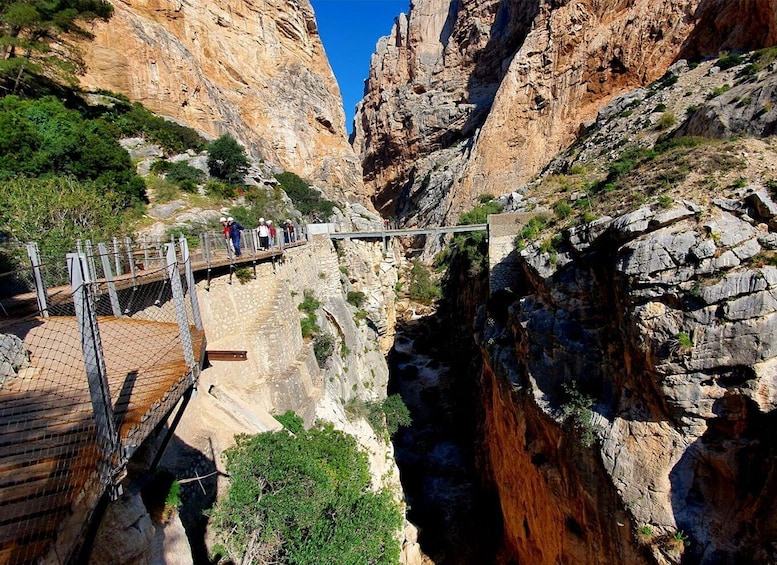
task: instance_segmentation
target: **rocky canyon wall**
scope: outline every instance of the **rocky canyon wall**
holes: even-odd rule
[[[388,367],[380,345],[391,337],[378,335],[378,328],[388,328],[387,319],[393,319],[393,291],[397,278],[397,257],[392,253],[383,256],[381,243],[343,243],[339,255],[326,237],[298,248],[286,249],[283,262],[257,264],[255,278],[243,283],[226,274],[198,282],[197,289],[209,349],[246,350],[246,361],[211,361],[199,378],[198,391],[188,404],[160,466],[182,481],[180,518],[192,549],[187,546],[179,520],[153,525],[134,485],[128,488],[128,496],[112,505],[101,528],[91,562],[144,562],[164,555],[181,563],[192,562],[184,552],[195,552],[194,563],[212,552],[206,545],[207,510],[227,486],[222,452],[234,444],[235,434],[255,434],[280,428],[273,416],[292,409],[310,424],[319,418],[356,437],[360,447],[367,455],[374,484],[390,488],[401,499],[401,486],[391,444],[377,436],[365,419],[346,412],[347,403],[382,401],[387,395]],[[317,323],[322,333],[333,336],[333,353],[325,363],[318,363],[312,342],[301,337],[299,303],[309,295],[318,300]],[[408,524],[403,542],[403,563],[420,563],[421,551]],[[357,309],[346,301],[348,290],[364,292],[364,317],[357,316]],[[133,469],[145,469],[142,454],[133,460]],[[203,477],[195,483],[184,480],[194,477]]]
[[[510,291],[500,291],[479,319],[479,339],[485,355],[482,390],[485,413],[484,437],[495,486],[499,492],[505,524],[505,544],[520,562],[545,563],[773,563],[777,558],[774,472],[777,468],[777,447],[772,430],[777,409],[777,303],[774,297],[777,205],[762,187],[745,187],[703,206],[684,201],[669,208],[646,206],[627,214],[566,230],[554,257],[537,242],[519,253],[520,283]]]
[[[315,16],[308,0],[228,0],[216,3],[187,0],[111,0],[115,10],[112,20],[93,27],[94,39],[81,45],[87,70],[80,83],[86,89],[109,89],[137,100],[156,113],[194,128],[212,138],[229,132],[245,145],[252,158],[265,160],[308,179],[344,189],[348,195],[361,185],[361,167],[347,142],[341,97],[317,30]]]
[[[679,57],[714,57],[721,51],[773,45],[777,40],[774,3],[767,0],[727,2],[716,0],[552,1],[526,0],[476,1],[415,0],[408,15],[398,18],[390,36],[381,40],[373,57],[365,95],[357,111],[353,143],[362,160],[365,182],[377,207],[386,215],[398,214],[406,224],[430,224],[456,220],[459,212],[472,206],[479,195],[509,193],[535,175],[556,152],[573,142],[581,128],[591,124],[599,108],[620,93],[655,80]]]

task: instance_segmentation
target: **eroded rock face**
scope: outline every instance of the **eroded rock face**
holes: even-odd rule
[[[777,467],[777,446],[772,433],[777,409],[777,269],[772,265],[774,202],[764,190],[748,186],[737,198],[721,199],[707,209],[684,201],[670,209],[646,208],[597,224],[597,230],[571,229],[553,259],[536,244],[521,252],[523,282],[501,324],[499,311],[484,318],[482,340],[487,354],[486,385],[487,443],[506,518],[507,538],[519,556],[533,562],[583,562],[579,549],[595,552],[614,543],[613,553],[600,562],[637,562],[627,555],[637,541],[627,531],[650,532],[641,540],[656,562],[678,562],[679,552],[673,536],[688,535],[685,556],[693,563],[745,562],[770,563],[777,559],[777,515],[772,477]],[[590,429],[598,439],[588,451],[574,443],[581,431],[561,433],[564,409],[576,406],[572,388],[592,399]],[[553,511],[536,512],[537,502]],[[511,467],[524,468],[516,477]]]
[[[716,56],[721,50],[753,48],[773,44],[777,36],[773,3],[763,0],[733,2],[689,0],[592,1],[546,2],[519,0],[477,2],[469,1],[418,0],[412,4],[409,16],[398,17],[391,36],[381,41],[373,58],[365,97],[357,112],[353,142],[362,159],[364,177],[377,207],[387,215],[397,213],[409,224],[456,220],[460,211],[472,207],[479,195],[510,193],[537,173],[558,151],[573,142],[581,126],[593,122],[599,108],[618,95],[657,79],[680,57]]]
[[[314,14],[308,0],[282,1],[278,0],[203,2],[192,0],[113,0],[115,12],[111,21],[94,26],[95,39],[82,45],[88,71],[81,81],[84,88],[114,90],[142,103],[156,113],[177,120],[213,137],[229,132],[242,142],[254,158],[267,160],[311,180],[320,180],[351,192],[361,184],[361,169],[347,141],[340,93],[318,35]]]

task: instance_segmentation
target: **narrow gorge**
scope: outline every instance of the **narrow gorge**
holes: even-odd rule
[[[371,494],[386,495],[402,515],[379,562],[409,565],[704,564],[777,564],[777,121],[777,2],[773,0],[414,0],[375,47],[349,140],[340,92],[325,52],[311,0],[111,0],[113,18],[91,24],[92,39],[73,38],[85,64],[79,85],[94,96],[123,96],[212,140],[228,133],[248,155],[241,186],[218,205],[202,183],[164,203],[149,181],[151,200],[138,224],[145,238],[223,229],[215,219],[246,212],[253,196],[277,219],[292,218],[308,238],[238,273],[233,264],[198,278],[197,288],[209,351],[245,352],[243,361],[211,360],[159,463],[166,479],[181,483],[180,509],[164,519],[149,468],[168,428],[162,425],[132,463],[126,494],[109,507],[81,556],[89,563],[320,563],[289,558],[279,534],[252,538],[241,556],[227,546],[231,534],[215,527],[218,506],[236,480],[226,466],[237,436],[282,431],[292,411],[309,428],[329,426],[353,439],[367,466]],[[137,172],[148,178],[158,160],[185,163],[209,180],[207,150],[168,153],[139,136],[121,140]],[[409,235],[386,229],[450,226],[469,224],[483,231]],[[299,183],[308,198],[330,204],[325,215],[302,208]],[[363,525],[353,509],[329,508],[325,511]],[[272,494],[249,492],[250,503]]]

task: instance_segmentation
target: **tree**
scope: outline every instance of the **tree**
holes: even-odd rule
[[[207,164],[210,172],[213,176],[233,184],[241,184],[249,166],[249,162],[244,149],[231,135],[225,134],[217,139],[209,146]]]
[[[91,182],[79,182],[71,178],[55,177],[46,177],[41,179],[18,178],[4,182],[0,197],[0,228],[21,242],[34,241],[38,242],[43,255],[61,257],[64,253],[74,250],[76,239],[91,239],[95,241],[106,241],[115,236],[128,235],[131,226],[126,222],[122,195]]]
[[[389,491],[371,489],[366,455],[358,449],[356,439],[333,429],[332,424],[322,424],[304,431],[300,417],[288,413],[278,419],[287,427],[283,430],[251,436],[237,436],[235,446],[225,452],[226,468],[232,480],[227,496],[218,502],[212,516],[224,547],[232,560],[243,563],[267,562],[303,565],[333,565],[396,564],[399,557],[399,543],[395,537],[402,525],[401,510]]]
[[[67,35],[88,38],[94,37],[81,25],[97,19],[107,20],[113,15],[113,6],[105,0],[0,0],[0,77],[7,83],[13,94],[21,90],[24,73],[30,73],[65,82],[73,82],[75,71],[84,65],[75,50],[71,50],[66,40]],[[58,49],[52,51],[51,46],[56,41]]]
[[[105,123],[99,120],[87,120],[77,111],[68,109],[55,97],[46,97],[36,100],[22,100],[14,95],[0,99],[0,178],[10,178],[21,175],[32,177],[47,175],[69,175],[78,180],[93,180],[107,191],[114,191],[125,198],[124,205],[133,205],[146,200],[144,182],[137,174],[127,151],[121,147]]]

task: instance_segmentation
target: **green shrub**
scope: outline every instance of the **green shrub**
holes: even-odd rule
[[[311,187],[308,183],[292,172],[284,172],[274,176],[282,188],[293,202],[294,206],[299,212],[308,217],[323,221],[327,220],[332,215],[335,205],[335,203],[322,197],[320,193]]]
[[[682,137],[659,139],[656,143],[654,149],[656,153],[661,154],[677,148],[692,148],[711,143],[711,140],[703,137],[695,136],[682,136]]]
[[[572,209],[568,202],[564,201],[558,201],[554,204],[553,208],[555,215],[560,219],[565,219],[569,217],[572,213]]]
[[[421,304],[429,305],[441,297],[441,289],[438,283],[433,280],[429,272],[418,260],[413,262],[409,275],[410,281],[408,288],[408,294],[410,299]]]
[[[678,346],[681,351],[690,351],[693,347],[693,343],[691,337],[685,332],[680,332],[677,336],[677,342]]]
[[[731,89],[731,85],[727,84],[725,84],[719,87],[715,87],[712,91],[706,98],[710,99],[714,98],[730,90]]]
[[[593,422],[593,412],[591,408],[593,404],[593,399],[579,391],[575,383],[564,383],[563,388],[565,399],[562,405],[562,415],[564,422],[576,432],[581,445],[585,447],[590,447],[596,439],[597,435],[597,429]]]
[[[191,166],[187,163],[183,161],[178,161],[167,166],[166,178],[171,181],[180,184],[187,181],[197,184],[201,183],[204,179],[204,175],[203,171]]]
[[[70,176],[79,181],[92,181],[105,189],[123,197],[128,207],[140,202],[146,202],[145,185],[137,175],[128,153],[120,145],[104,122],[86,119],[77,111],[66,108],[62,102],[53,97],[46,97],[36,100],[21,100],[13,95],[0,99],[0,178],[10,178],[14,176],[40,177],[49,175]]]
[[[320,334],[314,337],[313,344],[314,353],[319,366],[323,368],[327,361],[332,355],[334,351],[335,339],[333,335],[327,333],[325,334]]]
[[[167,155],[182,153],[188,150],[200,151],[204,149],[207,141],[193,129],[165,119],[155,115],[137,102],[131,105],[127,104],[116,104],[112,110],[105,115],[105,120],[111,123],[116,129],[118,136],[125,137],[139,136],[162,147]],[[120,100],[120,95],[110,93],[114,97]]]
[[[301,320],[301,330],[303,338],[311,338],[314,334],[318,333],[320,329],[317,324],[316,310],[322,305],[314,296],[312,290],[306,289],[303,292],[304,301],[297,306],[299,310],[307,315]]]
[[[149,175],[147,178],[148,187],[153,195],[155,203],[159,204],[172,201],[180,197],[180,188],[175,184],[155,175]]]
[[[357,311],[354,315],[354,321],[355,321],[357,325],[361,322],[367,319],[368,315],[367,311],[361,308],[357,310]]]
[[[346,413],[350,419],[365,418],[368,422],[377,436],[387,441],[402,427],[410,426],[412,421],[409,411],[402,398],[399,394],[394,394],[381,401],[366,402],[356,397],[351,398],[345,407]]]
[[[334,429],[331,424],[319,424],[309,430],[298,428],[291,434],[286,429],[252,436],[240,435],[235,438],[235,446],[225,451],[226,469],[231,481],[227,495],[218,502],[212,513],[212,520],[219,542],[234,562],[248,563],[267,562],[306,565],[367,563],[393,565],[399,561],[399,544],[397,536],[402,524],[402,512],[388,490],[371,488],[367,456],[360,451],[354,438]]]
[[[252,270],[247,267],[241,267],[234,270],[234,274],[236,278],[237,278],[241,285],[250,282],[253,278]]]
[[[122,195],[90,181],[79,182],[75,179],[49,176],[44,178],[15,178],[4,181],[0,193],[0,227],[21,242],[36,241],[43,256],[56,256],[60,261],[66,252],[75,251],[76,239],[89,239],[96,242],[109,241],[115,236],[120,237],[130,235],[135,211],[125,209],[125,201]]]
[[[408,409],[402,398],[399,394],[391,394],[382,402],[382,409],[386,419],[386,426],[388,434],[392,436],[398,431],[399,427],[408,427],[413,423]]]
[[[673,204],[674,201],[671,196],[665,194],[658,197],[658,201],[659,205],[663,208],[670,208]]]
[[[236,187],[224,182],[212,179],[205,185],[205,193],[209,196],[220,199],[231,199],[236,197],[237,195]]]
[[[673,113],[667,112],[660,117],[656,124],[656,128],[659,130],[663,130],[668,129],[674,126],[677,121],[676,117]]]
[[[163,521],[167,521],[177,510],[182,504],[180,493],[181,486],[178,480],[173,480],[170,486],[169,490],[165,499],[163,513],[162,515]]]
[[[458,225],[466,225],[483,224],[487,223],[487,219],[488,215],[501,213],[502,207],[498,202],[491,200],[477,206],[473,209],[467,212],[463,213],[459,216]]]
[[[364,292],[356,291],[348,291],[346,301],[353,306],[357,308],[361,308],[366,300],[366,296]]]
[[[717,66],[722,70],[726,70],[739,65],[745,61],[741,55],[728,53],[723,53],[719,58],[717,62]]]
[[[531,217],[518,234],[515,239],[515,244],[518,249],[523,249],[527,243],[539,237],[548,221],[547,215],[539,214],[539,215]]]
[[[246,155],[245,150],[231,135],[226,134],[213,141],[208,147],[208,153],[207,164],[211,175],[233,185],[238,184],[242,184],[249,165],[249,161]]]

